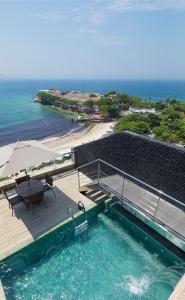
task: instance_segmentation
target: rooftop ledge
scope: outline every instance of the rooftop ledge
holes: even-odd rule
[[[55,164],[57,163],[50,165],[46,166],[40,169],[31,170],[30,169],[29,174],[32,179],[43,179],[46,173],[52,176],[57,174],[61,173],[74,169],[74,162],[71,160],[67,160],[63,162],[58,164]],[[12,177],[11,177],[2,181],[0,181],[0,191],[4,190],[3,189],[3,188],[10,189],[15,187],[15,179],[18,177],[14,176]],[[25,172],[24,175],[25,177]]]
[[[178,283],[175,288],[169,299],[170,300],[184,300],[185,298],[185,274]]]

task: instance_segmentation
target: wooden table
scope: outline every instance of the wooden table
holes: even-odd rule
[[[22,183],[17,186],[15,190],[16,190],[16,192],[19,196],[23,197],[23,198],[32,196],[38,194],[38,193],[43,191],[44,185],[41,181],[37,180],[36,180],[30,179],[32,180],[22,182]]]

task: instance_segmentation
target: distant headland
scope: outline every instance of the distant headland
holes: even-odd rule
[[[185,103],[177,100],[168,98],[162,101],[147,101],[135,96],[131,96],[127,94],[122,94],[112,91],[104,95],[92,93],[84,93],[76,91],[64,92],[54,89],[49,89],[47,90],[43,90],[38,92],[34,100],[34,101],[54,108],[70,114],[76,121],[87,120],[93,122],[104,122],[111,121],[115,122],[114,131],[119,132],[126,130],[129,130],[134,132],[151,136],[158,140],[185,146]]]

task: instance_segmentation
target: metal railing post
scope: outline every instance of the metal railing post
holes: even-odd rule
[[[78,171],[78,186],[80,189],[80,179],[79,168]]]
[[[98,162],[98,185],[100,182],[100,162]]]
[[[124,190],[125,180],[125,176],[123,176],[123,181],[121,194],[123,197]]]
[[[161,192],[160,191],[157,203],[154,214],[154,218],[155,218],[157,211],[160,200],[161,196]]]
[[[71,148],[71,159],[74,164],[76,163],[75,159],[75,155],[74,148],[75,147]]]

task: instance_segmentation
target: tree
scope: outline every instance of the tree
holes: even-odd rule
[[[167,107],[169,108],[166,108],[163,110],[161,118],[162,118],[163,124],[164,124],[170,120],[173,121],[177,119],[182,119],[182,114],[180,112],[176,111],[171,107]]]
[[[118,106],[112,105],[110,106],[109,106],[107,110],[108,112],[108,116],[111,118],[115,118],[119,117],[119,109],[116,107]]]
[[[114,129],[117,132],[121,132],[127,130],[138,133],[142,134],[146,134],[150,132],[150,131],[149,127],[147,123],[143,121],[129,121],[128,118],[123,117],[123,118],[120,119]]]
[[[155,127],[160,126],[161,119],[160,116],[159,116],[155,114],[150,113],[151,114],[148,114],[147,118],[148,120],[148,124],[151,129],[153,129]]]
[[[90,100],[85,101],[84,105],[88,108],[91,109],[93,109],[95,105],[95,102],[93,100],[89,99]]]
[[[106,96],[106,97],[114,95],[117,95],[117,92],[113,90],[104,95]]]
[[[164,101],[161,101],[157,102],[153,104],[155,109],[158,110],[162,110],[167,107],[166,103],[162,102]]]
[[[171,143],[177,143],[179,142],[179,138],[177,133],[173,132],[170,131],[167,126],[163,125],[158,127],[157,127],[153,129],[153,133],[154,133],[156,139],[161,141],[165,141]]]

